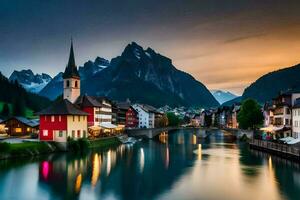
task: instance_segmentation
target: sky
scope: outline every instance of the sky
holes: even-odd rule
[[[264,74],[282,68],[300,63],[300,0],[294,0],[150,0],[25,0],[0,0],[0,71],[8,77],[14,70],[32,69],[34,73],[45,73],[55,76],[58,72],[63,71],[67,62],[70,44],[70,38],[73,37],[77,65],[82,65],[89,60],[93,60],[98,56],[110,59],[120,55],[127,44],[134,41],[145,48],[149,47],[173,60],[173,64],[179,69],[188,72],[210,89],[220,89],[227,90],[240,95],[247,86]]]

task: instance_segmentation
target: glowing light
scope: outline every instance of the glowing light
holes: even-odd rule
[[[166,169],[168,169],[169,165],[169,149],[167,146],[166,151],[165,165]]]
[[[78,193],[80,192],[82,183],[82,174],[81,173],[76,177],[75,186],[75,192]]]
[[[193,145],[197,144],[197,137],[194,133],[193,135],[192,142]]]
[[[42,164],[42,172],[43,178],[47,180],[48,179],[49,171],[49,162],[48,161],[44,161]]]
[[[141,174],[143,172],[144,168],[145,160],[143,147],[142,149],[141,147],[140,152],[140,168]]]
[[[92,186],[95,186],[98,180],[100,175],[101,161],[101,154],[99,159],[99,157],[97,153],[94,155],[93,164],[92,171],[92,175],[91,182]]]
[[[166,144],[168,141],[168,134],[165,132],[164,132],[160,134],[159,137],[159,141],[162,143]]]
[[[110,149],[107,153],[107,177],[110,173],[111,169],[111,151]]]
[[[202,145],[200,144],[198,144],[198,160],[201,160],[202,158]]]

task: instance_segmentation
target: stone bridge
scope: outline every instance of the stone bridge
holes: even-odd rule
[[[162,128],[147,128],[127,129],[125,131],[126,135],[127,133],[129,137],[145,137],[151,139],[163,132],[174,130],[181,129],[181,127],[164,127]]]

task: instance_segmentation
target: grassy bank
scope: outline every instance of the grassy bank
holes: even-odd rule
[[[118,145],[122,143],[117,139],[119,138],[114,137],[110,137],[108,138],[103,138],[92,140],[90,140],[89,148],[90,146],[90,148],[94,148],[105,147],[113,145]]]
[[[12,158],[19,157],[34,156],[43,154],[47,154],[55,152],[59,150],[54,143],[40,142],[25,142],[21,143],[12,144],[4,143],[0,143],[0,159]]]
[[[66,149],[62,148],[62,145],[54,142],[25,142],[21,143],[17,143],[13,144],[5,143],[0,143],[0,159],[4,159],[22,157],[36,156],[41,155],[53,153],[66,151]],[[82,139],[76,140],[72,140],[68,141],[67,145],[68,149],[67,150],[71,152],[76,152],[85,151],[92,148],[103,148],[121,144],[117,137],[110,137],[108,138],[104,138],[92,140]]]

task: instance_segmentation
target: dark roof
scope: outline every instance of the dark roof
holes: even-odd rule
[[[74,104],[78,105],[76,106],[85,107],[100,107],[103,105],[93,97],[85,95],[80,96],[77,100],[76,100]]]
[[[70,100],[64,99],[53,105],[35,114],[40,115],[88,115],[88,113],[82,111],[76,106],[69,101]]]
[[[295,101],[295,103],[293,107],[294,108],[300,108],[300,98],[297,98]]]
[[[126,110],[124,109],[128,110],[130,107],[131,106],[129,102],[119,102],[117,103],[116,104],[117,108],[122,109]]]
[[[15,117],[11,117],[6,120],[5,120],[0,123],[4,123],[12,119],[15,119],[20,122],[28,126],[33,127],[39,126],[39,119],[28,119],[24,117],[18,116],[13,116]]]
[[[73,42],[71,42],[70,52],[69,59],[68,63],[65,69],[65,71],[63,75],[63,76],[64,79],[69,78],[78,78],[79,80],[80,76],[78,72],[77,67],[75,63],[75,59],[73,47]]]

